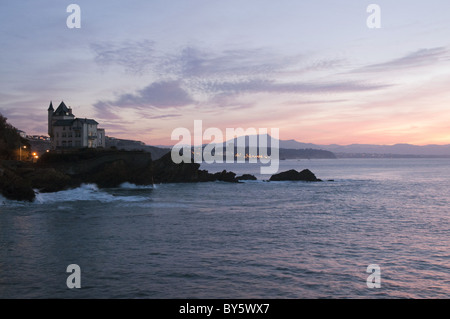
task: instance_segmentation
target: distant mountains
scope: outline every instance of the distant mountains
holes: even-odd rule
[[[327,150],[333,152],[339,157],[450,157],[450,144],[446,145],[428,145],[422,146],[407,144],[383,145],[362,144],[342,145],[333,144],[329,145],[319,145],[308,143],[303,143],[293,140],[280,140],[280,148],[304,149],[306,148]]]
[[[433,157],[450,158],[450,144],[444,145],[429,145],[421,146],[409,144],[382,145],[366,144],[336,145],[338,144],[323,145],[308,143],[303,143],[292,139],[290,140],[279,140],[280,158],[360,158],[410,158]],[[245,138],[246,145],[248,146],[249,138],[247,135]],[[273,139],[271,136],[267,145],[270,146]],[[233,139],[236,146],[237,139]],[[228,144],[232,141],[228,141],[223,144]],[[169,149],[170,146],[163,146]]]
[[[106,139],[106,148],[110,148],[113,147],[119,150],[141,150],[152,153],[152,158],[158,159],[171,150],[172,146],[159,145],[153,146],[146,145],[142,142],[138,141],[113,138],[108,136]],[[337,157],[330,151],[319,149],[285,149],[279,148],[279,159],[334,159]],[[249,137],[245,136],[245,143],[246,147],[245,152],[248,156],[249,152]],[[234,139],[234,148],[233,152],[234,154],[238,153],[237,146],[237,139]],[[232,141],[228,141],[222,144],[224,157],[225,159],[226,145]],[[265,136],[269,147],[270,147],[272,140]],[[270,148],[267,155],[271,154]],[[205,147],[206,143],[202,146]]]
[[[293,140],[279,140],[280,155],[280,159],[307,158],[311,159],[318,158],[412,158],[431,157],[450,158],[450,144],[446,145],[429,145],[421,146],[409,144],[382,145],[364,144],[339,145],[335,144],[327,145],[323,145],[308,143],[303,143]],[[136,150],[141,149],[152,153],[155,158],[159,158],[170,150],[171,146],[150,146],[138,141],[117,139],[112,138],[107,140],[107,148],[114,146],[118,149]],[[275,140],[271,137],[266,135],[261,135],[262,138],[267,138],[269,148]],[[249,136],[245,136],[245,141],[247,147],[249,144]],[[224,150],[231,141],[223,143]],[[235,147],[237,144],[237,140],[235,137],[234,141]]]
[[[303,147],[299,147],[295,148],[288,145],[284,146],[282,144],[283,141],[279,140],[278,142],[279,146],[279,159],[283,160],[284,159],[335,159],[336,157],[334,153],[330,151],[319,148]],[[269,155],[271,152],[270,148],[274,143],[276,146],[276,140],[269,135],[265,134],[263,135],[259,135],[258,138],[266,139]],[[234,138],[233,140],[229,140],[221,144],[225,151],[226,146],[230,144],[230,143],[234,143],[234,153],[237,153],[238,138]],[[245,138],[246,152],[247,155],[250,152],[248,147],[251,137],[255,138],[254,134],[253,136],[249,136],[241,137],[239,138]],[[260,154],[259,149],[257,154]]]

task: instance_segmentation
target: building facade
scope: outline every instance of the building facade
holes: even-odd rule
[[[51,101],[48,110],[48,133],[50,137],[52,149],[81,148],[92,148],[105,147],[105,130],[97,127],[99,123],[92,119],[82,118],[75,118],[71,108],[68,107],[62,102],[55,111]]]

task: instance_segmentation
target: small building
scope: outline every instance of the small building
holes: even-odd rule
[[[17,130],[17,131],[22,138],[26,138],[27,136],[26,132],[25,132],[21,130]]]
[[[48,110],[48,133],[50,137],[52,149],[79,148],[92,148],[105,147],[105,130],[97,127],[99,123],[92,119],[82,118],[75,118],[71,108],[67,107],[62,101],[55,111],[51,101]]]

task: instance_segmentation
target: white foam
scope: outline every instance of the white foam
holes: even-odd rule
[[[11,200],[6,198],[1,195],[0,196],[0,207],[5,206],[23,206],[29,204],[29,202],[21,201]]]
[[[0,196],[0,206],[6,205],[8,200],[1,195]]]
[[[124,182],[126,183],[122,183],[119,187],[125,189],[150,189],[154,188],[154,185],[137,185],[132,183]]]
[[[144,201],[149,199],[141,196],[116,196],[108,193],[108,192],[101,190],[94,184],[83,184],[79,187],[74,189],[62,191],[51,193],[42,193],[36,192],[36,197],[34,202],[38,204],[43,204],[63,202],[84,201],[89,201],[112,202],[116,201],[135,202]]]

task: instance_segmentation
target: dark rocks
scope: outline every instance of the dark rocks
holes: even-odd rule
[[[236,178],[236,174],[232,172],[227,172],[226,170],[222,170],[224,171],[213,174],[213,176],[214,180],[226,182],[238,182],[238,180]]]
[[[45,154],[41,158],[37,166],[42,172],[40,181],[44,181],[49,178],[53,179],[57,182],[55,186],[51,191],[56,191],[80,186],[83,183],[96,183],[100,188],[116,187],[125,182],[133,183],[139,185],[152,183],[152,163],[151,154],[137,151],[109,151],[87,150],[77,150],[79,151],[65,154],[49,153]],[[40,187],[44,187],[48,183],[42,183],[35,186],[41,191],[46,191]]]
[[[133,151],[95,150],[79,150],[65,153],[45,153],[37,163],[14,161],[1,161],[0,166],[0,194],[9,199],[31,201],[35,198],[34,190],[41,192],[55,192],[78,187],[84,183],[95,183],[101,188],[116,187],[125,182],[141,185],[148,185],[156,183],[189,183],[218,181],[234,183],[244,180],[257,180],[255,176],[248,174],[236,177],[235,173],[224,170],[220,172],[214,173],[199,169],[200,163],[184,163],[176,164],[172,161],[171,154],[167,153],[156,161],[152,161],[151,154],[146,152]],[[310,171],[306,169],[300,172],[292,170],[273,175],[269,181],[321,181]]]
[[[0,193],[9,199],[32,201],[35,197],[34,189],[40,192],[55,192],[78,187],[85,183],[93,183],[102,188],[108,188],[117,187],[121,184],[126,182],[138,185],[150,185],[156,183],[182,183],[220,181],[237,183],[236,173],[224,171],[212,174],[204,170],[199,170],[200,164],[196,163],[184,163],[176,164],[172,161],[170,152],[153,162],[150,153],[137,151],[91,150],[78,150],[61,153],[45,153],[36,164],[28,162],[12,161],[6,166],[0,167]]]
[[[199,170],[200,164],[196,163],[183,163],[175,164],[172,160],[170,152],[158,159],[159,160],[154,161],[152,166],[153,172],[153,183],[163,183],[198,182],[208,177],[207,173]]]
[[[87,182],[96,184],[99,188],[107,188],[116,187],[125,182],[126,182],[138,185],[147,185],[152,184],[152,162],[150,156],[147,154],[141,158],[134,157],[117,159],[113,161],[105,163],[99,166],[98,172],[96,172],[90,176],[86,176],[82,179]]]
[[[236,173],[224,171],[212,174],[205,170],[199,170],[200,164],[196,163],[183,163],[175,164],[172,160],[170,152],[159,159],[153,162],[153,169],[154,183],[178,183],[182,182],[186,183],[195,182],[203,182],[220,181],[237,183]]]
[[[293,169],[288,171],[287,171],[276,174],[271,176],[270,181],[304,181],[313,182],[320,181],[322,180],[316,178],[316,177],[310,170],[306,169],[305,169],[300,172],[297,171]]]
[[[35,194],[29,180],[25,179],[19,175],[13,170],[9,168],[0,168],[1,172],[0,185],[0,193],[6,198],[12,200],[29,201],[33,201],[35,197]]]
[[[78,152],[69,152],[61,154],[55,153],[45,153],[37,163],[14,161],[2,161],[0,184],[0,193],[8,199],[32,201],[35,197],[34,189],[40,192],[55,192],[78,187],[84,183],[96,183],[100,188],[116,187],[125,182],[133,183],[139,185],[152,185],[153,173],[151,154],[142,152],[101,151],[93,150],[78,150]]]
[[[241,180],[256,180],[258,179],[254,176],[250,174],[244,174],[235,178],[240,181]]]
[[[38,168],[26,174],[23,174],[24,178],[27,178],[30,182],[33,189],[36,189],[43,193],[48,192],[54,192],[66,189],[73,187],[78,187],[79,183],[66,174],[53,168]]]

